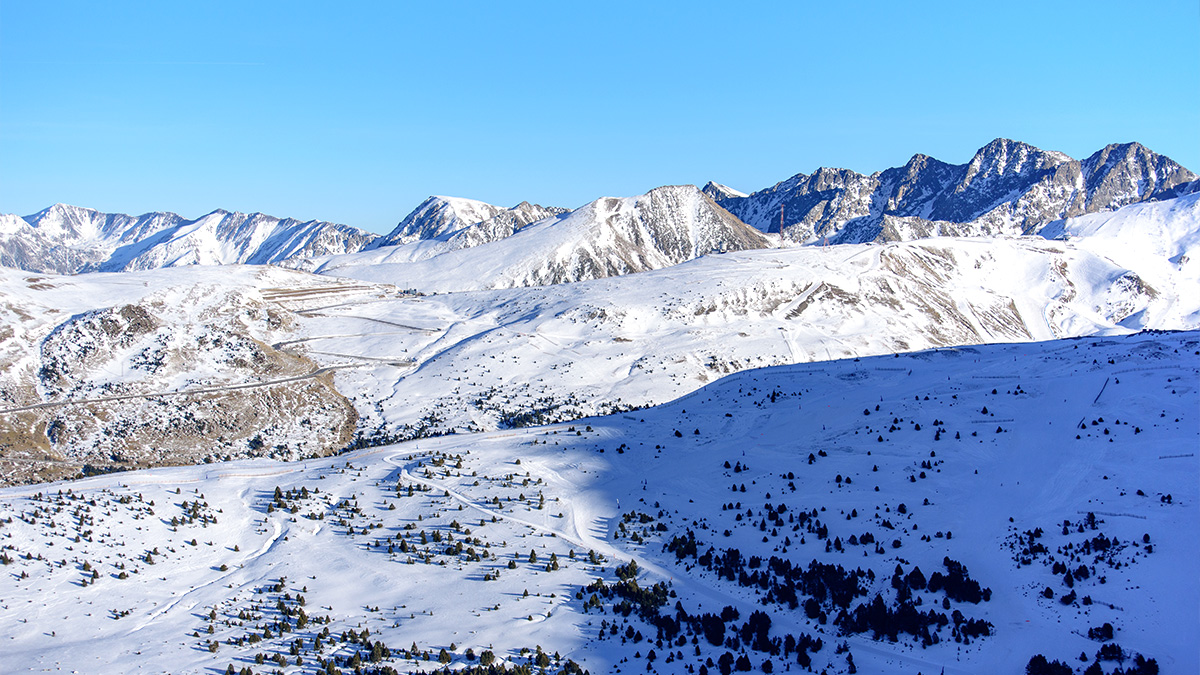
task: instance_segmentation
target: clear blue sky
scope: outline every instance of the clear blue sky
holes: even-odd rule
[[[1195,0],[1136,2],[603,2],[68,2],[0,0],[0,212],[27,215],[58,201],[128,214],[167,209],[192,218],[217,208],[329,220],[385,232],[429,194],[448,194],[508,205],[524,200],[573,208],[603,195],[628,196],[665,184],[719,181],[749,192],[824,165],[870,172],[901,164],[917,152],[960,164],[994,137],[1008,137],[1082,158],[1111,142],[1138,141],[1200,172],[1200,4]]]

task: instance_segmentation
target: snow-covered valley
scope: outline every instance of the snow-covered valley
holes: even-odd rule
[[[567,424],[426,439],[290,464],[264,459],[108,475],[67,483],[8,488],[0,492],[0,620],[5,669],[104,672],[311,672],[329,669],[408,672],[496,664],[568,666],[568,660],[591,672],[718,672],[743,660],[755,669],[880,672],[1020,672],[1033,655],[1107,672],[1143,658],[1167,672],[1195,672],[1200,590],[1194,564],[1200,529],[1197,461],[1200,335],[1191,332],[955,348],[750,370],[723,378],[667,405]]]

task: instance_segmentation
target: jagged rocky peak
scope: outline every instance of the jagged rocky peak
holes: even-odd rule
[[[826,236],[836,243],[857,243],[939,235],[982,236],[1029,233],[1056,219],[1112,209],[1139,202],[1173,197],[1200,189],[1194,174],[1164,156],[1158,155],[1135,143],[1109,146],[1082,162],[1056,151],[1046,151],[1015,140],[998,138],[978,150],[969,162],[955,166],[918,153],[904,165],[867,176],[843,169],[819,169],[810,175],[800,174],[745,197],[719,197],[720,204],[749,224],[765,232],[782,231],[784,239],[800,243],[816,242]]]
[[[962,182],[957,190],[962,191],[975,180],[1016,175],[1027,176],[1073,160],[1062,152],[1044,151],[1025,143],[1002,138],[997,138],[979,150],[968,163]]]
[[[811,174],[806,182],[808,191],[825,191],[845,188],[850,182],[862,180],[865,176],[849,169],[820,167]]]
[[[931,176],[940,177],[949,177],[960,168],[927,155],[917,153],[903,166],[895,171],[901,172],[908,180],[917,180]]]
[[[1093,154],[1082,162],[1082,169],[1088,192],[1088,206],[1095,204],[1097,208],[1089,208],[1088,212],[1116,208],[1148,198],[1168,198],[1195,190],[1188,185],[1196,181],[1197,176],[1168,157],[1154,153],[1138,142],[1119,144],[1111,144]]]
[[[959,168],[923,154],[915,154],[904,166],[885,170],[879,174],[880,189],[875,200],[883,203],[873,205],[873,210],[882,212],[886,215],[919,216],[926,215],[931,208],[932,201],[941,193],[950,182],[956,180],[961,172]]]

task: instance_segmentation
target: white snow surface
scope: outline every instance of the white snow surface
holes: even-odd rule
[[[72,482],[0,490],[0,539],[7,562],[0,577],[0,627],[5,671],[213,673],[256,666],[255,655],[286,657],[285,673],[314,673],[317,657],[347,659],[362,646],[338,638],[352,629],[394,649],[446,650],[455,669],[488,648],[509,664],[527,663],[524,646],[574,660],[593,673],[647,672],[646,653],[656,650],[653,672],[678,672],[726,652],[700,636],[698,645],[656,646],[654,626],[612,613],[612,599],[584,612],[590,593],[575,593],[597,578],[614,585],[616,565],[636,561],[639,585],[670,584],[664,613],[739,610],[727,636],[758,610],[771,617],[769,637],[803,633],[823,639],[813,669],[845,672],[844,642],[860,672],[1018,673],[1035,653],[1079,666],[1078,655],[1092,661],[1102,642],[1087,639],[1088,629],[1110,623],[1123,650],[1155,659],[1164,673],[1197,673],[1200,593],[1195,544],[1200,538],[1199,335],[1193,332],[960,348],[760,369],[725,377],[667,406],[554,426],[427,439],[299,463],[258,460],[110,475]],[[865,633],[838,635],[833,609],[825,625],[786,605],[763,601],[765,591],[716,576],[693,558],[664,551],[664,544],[691,531],[701,552],[737,547],[744,556],[777,556],[805,568],[812,560],[875,573],[850,607],[897,595],[889,581],[895,569],[945,573],[944,557],[960,562],[991,593],[988,602],[947,601],[953,610],[991,624],[991,634],[961,645],[944,626],[927,649],[902,632],[897,643]],[[382,663],[404,672],[430,671],[438,662],[394,656]],[[1048,556],[1090,569],[1068,588]],[[914,590],[920,609],[942,611],[944,592]],[[796,659],[747,651],[756,672],[768,658],[779,673]],[[1048,554],[1029,554],[1025,533],[1037,529]],[[810,513],[828,538],[791,520]],[[1083,554],[1083,545],[1102,535],[1110,548]],[[599,639],[601,622],[619,624],[619,634]],[[318,655],[310,648],[323,627],[331,632]],[[288,653],[295,639],[302,639],[304,666]],[[881,547],[848,542],[871,532]],[[281,608],[288,610],[290,630],[280,635]],[[299,596],[310,622],[298,628]],[[626,626],[648,639],[623,641]],[[443,541],[418,542],[436,531]]]
[[[552,420],[671,400],[724,374],[753,367],[916,350],[939,346],[1031,340],[1154,329],[1200,328],[1200,294],[1188,292],[1196,287],[1165,259],[1130,270],[1070,243],[1031,238],[986,240],[946,238],[905,243],[748,251],[710,256],[661,270],[572,284],[367,300],[310,311],[300,325],[307,341],[296,345],[320,363],[356,355],[360,359],[413,359],[414,368],[401,370],[379,365],[338,371],[340,390],[357,393],[374,402],[363,418],[384,428],[491,430],[524,410],[539,409]],[[441,281],[432,269],[426,278],[404,277],[401,287],[437,288]],[[487,284],[483,273],[458,279]],[[406,334],[396,325],[418,327]],[[1141,279],[1154,277],[1154,289]],[[354,269],[369,277],[371,268]]]
[[[1133,204],[1115,211],[1098,213],[1057,221],[1048,225],[1039,232],[1040,236],[1051,239],[1069,240],[1109,258],[1118,264],[1128,267],[1142,266],[1165,259],[1186,272],[1191,280],[1200,281],[1196,260],[1200,247],[1200,192],[1169,200]]]

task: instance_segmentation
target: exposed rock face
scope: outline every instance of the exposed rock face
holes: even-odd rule
[[[780,232],[788,241],[801,242],[859,243],[902,240],[940,235],[983,236],[1002,234],[1027,234],[1054,220],[1118,208],[1132,203],[1169,198],[1197,189],[1196,176],[1175,162],[1136,143],[1110,145],[1082,161],[1011,140],[998,139],[981,148],[966,165],[952,165],[918,154],[903,166],[866,176],[849,170],[821,168],[809,175],[799,174],[774,186],[743,197],[718,197],[718,202],[744,221],[765,232]]]

